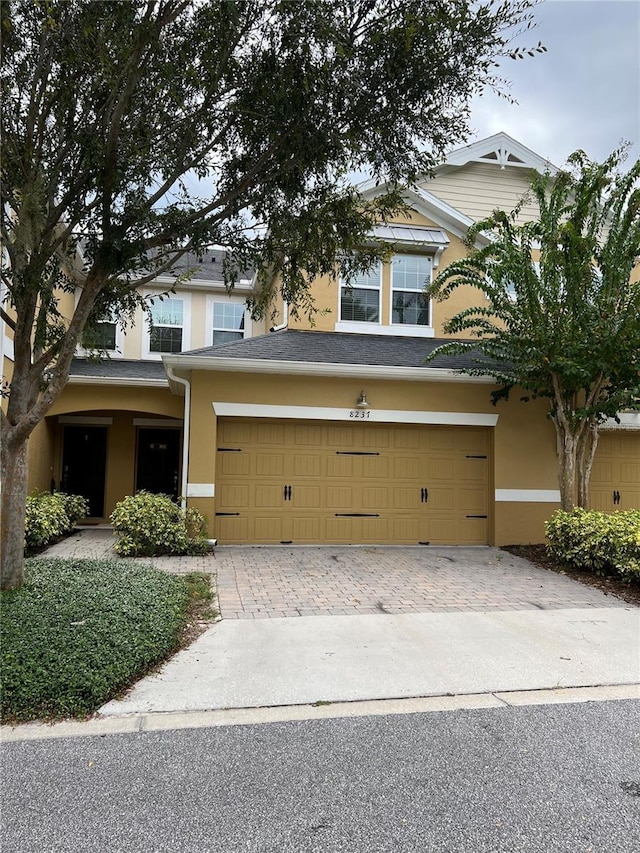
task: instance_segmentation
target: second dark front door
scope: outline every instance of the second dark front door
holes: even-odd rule
[[[139,428],[136,479],[136,491],[145,490],[150,492],[167,494],[177,500],[179,489],[180,447],[180,429],[146,428]]]

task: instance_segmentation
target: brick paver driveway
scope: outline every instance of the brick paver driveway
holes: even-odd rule
[[[223,618],[259,618],[288,616],[370,614],[463,611],[519,610],[630,606],[625,602],[495,548],[483,547],[389,547],[379,546],[347,547],[331,546],[313,547],[223,546],[215,550],[219,603]]]

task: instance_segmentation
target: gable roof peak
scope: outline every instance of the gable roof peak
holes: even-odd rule
[[[453,150],[448,153],[443,164],[436,171],[464,166],[472,162],[477,162],[495,165],[502,169],[508,166],[531,169],[541,172],[548,171],[554,174],[558,171],[557,167],[506,133],[502,131],[478,141]]]

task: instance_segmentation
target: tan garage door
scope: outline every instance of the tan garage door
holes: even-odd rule
[[[590,479],[590,504],[593,509],[604,511],[623,509],[640,509],[640,432],[611,431],[600,436]]]
[[[487,544],[489,534],[488,470],[489,436],[487,428],[404,426],[400,425],[220,419],[218,426],[216,473],[216,508],[217,536],[221,544],[244,543],[304,543]]]

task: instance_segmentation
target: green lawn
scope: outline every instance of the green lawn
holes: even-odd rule
[[[1,593],[2,617],[0,624],[0,674],[3,692],[2,703],[3,723],[89,715],[177,649],[183,640],[196,611],[206,607],[212,601],[208,578],[197,575],[177,577],[152,568],[120,560],[69,560],[40,558],[26,561],[25,585],[20,590]]]

